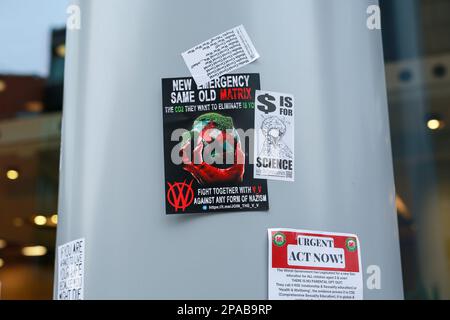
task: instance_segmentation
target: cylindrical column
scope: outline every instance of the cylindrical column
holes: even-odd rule
[[[321,0],[281,1],[257,0],[247,1],[237,0],[217,1],[79,0],[83,20],[81,30],[68,32],[58,234],[58,245],[80,238],[86,238],[85,298],[156,298],[267,299],[267,228],[279,227],[353,233],[360,237],[363,270],[372,264],[381,267],[382,290],[364,290],[365,298],[403,298],[395,204],[395,198],[381,39],[381,32],[367,29],[367,7],[377,1],[363,0],[333,1]],[[238,71],[259,73],[263,90],[292,93],[296,99],[295,127],[296,179],[294,183],[269,181],[270,210],[266,212],[247,212],[205,215],[182,215],[166,216],[164,208],[164,173],[162,127],[161,79],[190,76],[180,54],[195,45],[240,24],[244,25],[262,58]]]

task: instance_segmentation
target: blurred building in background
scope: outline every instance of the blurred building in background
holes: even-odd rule
[[[0,75],[0,254],[0,299],[50,299],[52,295],[53,268],[56,236],[59,157],[61,127],[61,113],[62,109],[65,47],[65,29],[51,30],[51,46],[48,51],[50,62],[48,77],[42,77],[30,75],[14,75],[10,74]]]
[[[382,4],[383,20],[383,34],[385,51],[386,71],[395,177],[396,182],[405,294],[406,298],[423,299],[450,299],[450,123],[450,14],[450,2],[445,0],[422,1],[384,0]]]
[[[450,0],[382,0],[383,30],[386,64],[386,71],[394,162],[405,293],[406,298],[439,299],[450,299],[450,72]],[[52,293],[54,247],[57,222],[57,204],[60,130],[63,89],[65,42],[65,29],[48,28],[49,45],[45,53],[49,58],[48,71],[40,75],[8,72],[0,75],[0,298],[7,299],[51,299]],[[27,54],[33,60],[36,52],[28,49]],[[55,6],[55,1],[43,1],[49,6]],[[60,10],[61,20],[65,20],[65,10]],[[9,63],[0,59],[0,67]],[[20,10],[28,10],[24,5]]]

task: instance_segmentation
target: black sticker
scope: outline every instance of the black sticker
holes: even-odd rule
[[[254,105],[255,91],[260,89],[259,74],[233,74],[223,76],[203,86],[197,86],[193,78],[182,78],[162,79],[165,174],[166,214],[203,213],[233,211],[266,211],[269,207],[267,188],[267,180],[253,179],[252,151],[253,153]]]

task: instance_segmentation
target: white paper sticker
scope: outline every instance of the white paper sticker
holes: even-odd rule
[[[254,164],[254,178],[288,181],[294,181],[295,177],[294,148],[294,135],[295,131],[294,122],[294,117],[295,101],[293,95],[266,91],[256,91],[255,100],[255,141]]]
[[[285,229],[269,229],[269,270],[268,288],[270,300],[363,300],[363,280],[360,249],[360,243],[357,236],[353,234],[333,233],[326,232]]]
[[[208,40],[183,53],[182,56],[187,66],[197,85],[200,86],[207,84],[212,80],[231,72],[258,59],[259,56],[243,25],[240,25]]]
[[[58,247],[58,281],[57,300],[84,300],[84,278],[85,256],[85,239],[79,239],[65,244]]]

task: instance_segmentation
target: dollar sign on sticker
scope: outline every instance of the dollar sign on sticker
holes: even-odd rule
[[[258,97],[257,101],[263,105],[258,104],[257,108],[262,112],[263,112],[266,114],[268,114],[276,111],[276,105],[270,101],[276,101],[276,99],[275,97],[271,95],[266,93],[266,94],[258,96]]]

